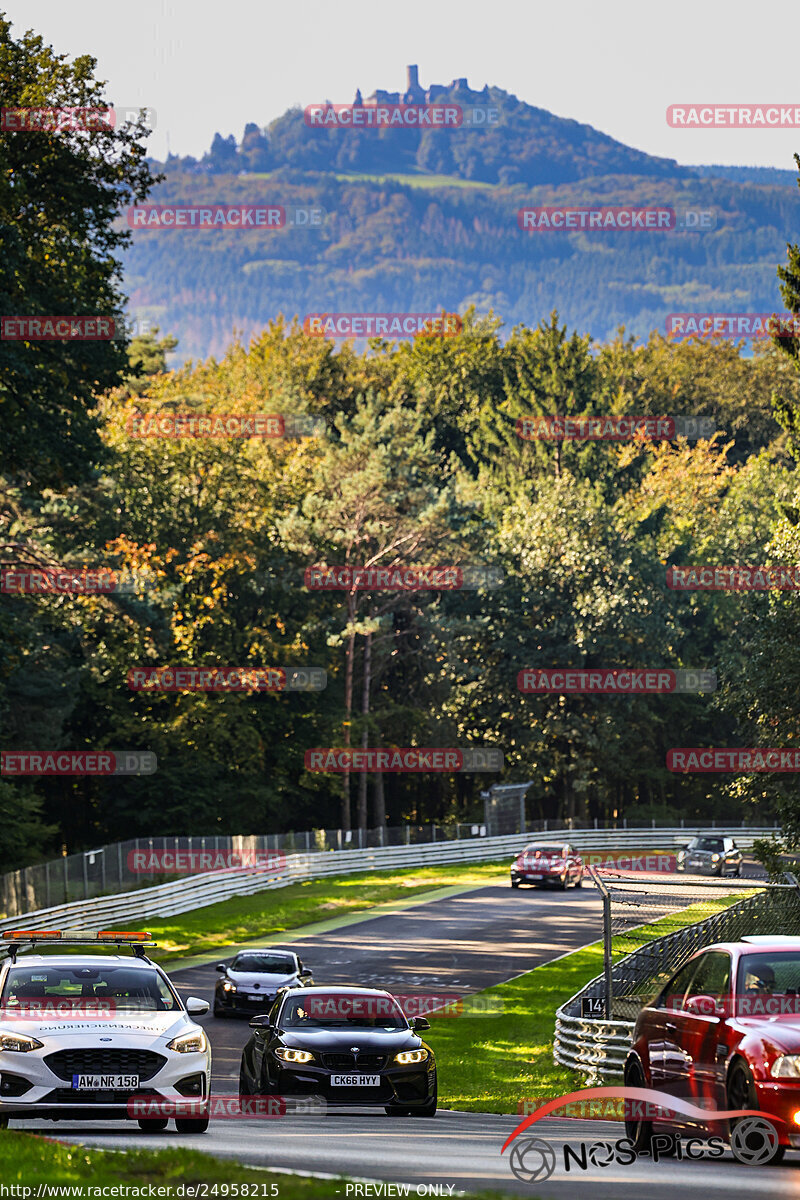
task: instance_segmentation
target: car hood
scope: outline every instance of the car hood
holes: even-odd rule
[[[734,1024],[746,1037],[758,1037],[774,1043],[788,1053],[800,1054],[800,1014],[795,1013],[791,1014],[783,1014],[748,1016],[736,1017]]]
[[[185,1014],[178,1012],[153,1012],[142,1014],[134,1013],[113,1015],[113,1019],[103,1020],[78,1016],[74,1019],[64,1019],[57,1016],[47,1020],[35,1019],[29,1020],[20,1018],[0,1021],[0,1030],[25,1034],[43,1041],[53,1037],[61,1043],[68,1038],[80,1039],[87,1045],[100,1045],[102,1037],[112,1037],[115,1041],[137,1039],[150,1042],[158,1038],[171,1038],[194,1027]]]
[[[282,1040],[287,1047],[298,1048],[334,1053],[351,1052],[352,1047],[357,1046],[361,1052],[391,1053],[409,1049],[418,1049],[422,1044],[422,1039],[410,1030],[388,1032],[357,1028],[352,1030],[288,1030],[282,1033]]]

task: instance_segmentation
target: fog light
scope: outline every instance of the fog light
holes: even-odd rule
[[[175,1085],[175,1089],[183,1096],[203,1096],[205,1093],[205,1079],[203,1073],[199,1073],[194,1075],[184,1078]]]
[[[793,1120],[796,1125],[800,1125],[800,1110],[797,1110],[793,1115]]]

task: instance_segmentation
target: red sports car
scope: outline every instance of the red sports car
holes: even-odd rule
[[[554,884],[564,890],[572,883],[577,887],[582,887],[584,875],[584,863],[570,844],[530,843],[516,859],[510,869],[511,886],[516,889],[522,883],[537,885]]]
[[[695,954],[664,986],[657,997],[641,1011],[635,1026],[633,1046],[625,1064],[624,1079],[627,1086],[651,1087],[707,1109],[760,1109],[767,1121],[751,1118],[747,1128],[744,1121],[702,1122],[707,1134],[721,1136],[742,1140],[758,1124],[755,1141],[768,1137],[767,1157],[759,1161],[779,1162],[788,1147],[800,1149],[800,937],[760,936],[711,946]],[[654,1125],[674,1130],[687,1126],[697,1135],[698,1125],[670,1112],[668,1120],[626,1120],[626,1132],[638,1150],[649,1147]],[[780,1118],[767,1125],[770,1117]]]

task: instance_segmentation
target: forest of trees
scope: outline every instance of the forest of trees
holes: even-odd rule
[[[146,336],[127,349],[111,343],[0,342],[0,566],[125,567],[153,572],[158,586],[139,595],[0,595],[0,714],[3,750],[119,748],[155,751],[158,772],[131,778],[0,779],[0,869],[22,865],[55,850],[144,834],[254,833],[339,825],[345,814],[342,777],[305,771],[306,748],[341,745],[347,729],[353,746],[498,746],[506,756],[503,783],[530,778],[529,814],[577,819],[774,817],[797,833],[797,780],[793,775],[676,775],[665,768],[673,746],[793,746],[800,737],[800,604],[796,593],[687,593],[665,586],[669,564],[800,563],[800,378],[796,340],[745,348],[723,340],[674,343],[657,334],[593,341],[541,302],[535,319],[503,332],[491,311],[467,306],[460,336],[370,345],[363,353],[308,335],[280,317],[221,354],[170,372],[164,356],[175,342]],[[117,255],[127,238],[115,218],[154,187],[136,127],[108,132],[99,156],[82,133],[22,141],[0,131],[0,252],[9,266],[0,285],[0,313],[120,312],[124,303]],[[349,780],[349,813],[354,826],[472,817],[487,775],[393,775]],[[713,668],[720,682],[714,694],[626,697],[521,695],[516,674],[533,666]],[[518,438],[518,417],[555,414],[680,414],[712,417],[719,432],[705,441],[548,444]],[[324,666],[327,690],[290,695],[132,692],[128,670],[138,666]],[[305,566],[487,564],[503,571],[503,586],[466,591],[314,592],[302,586]],[[128,433],[133,415],[158,412],[310,414],[325,419],[324,435],[304,439],[139,438]],[[68,72],[32,34],[16,43],[0,17],[0,64],[15,103],[34,80],[79,104],[98,102],[88,59]],[[800,257],[794,249],[773,288],[770,307],[800,312]]]

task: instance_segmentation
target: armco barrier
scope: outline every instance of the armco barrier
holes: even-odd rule
[[[28,912],[0,921],[0,930],[23,926],[33,929],[64,924],[74,927],[134,922],[191,911],[238,895],[250,894],[316,878],[369,871],[463,862],[475,862],[514,856],[532,836],[515,834],[506,836],[373,849],[287,855],[283,869],[269,874],[256,868],[202,874],[121,894],[101,897]],[[735,836],[739,845],[747,849],[755,838],[775,832],[771,829],[719,827],[712,830],[696,829],[573,830],[538,836],[537,841],[569,842],[580,851],[668,848],[683,844],[697,832]]]

